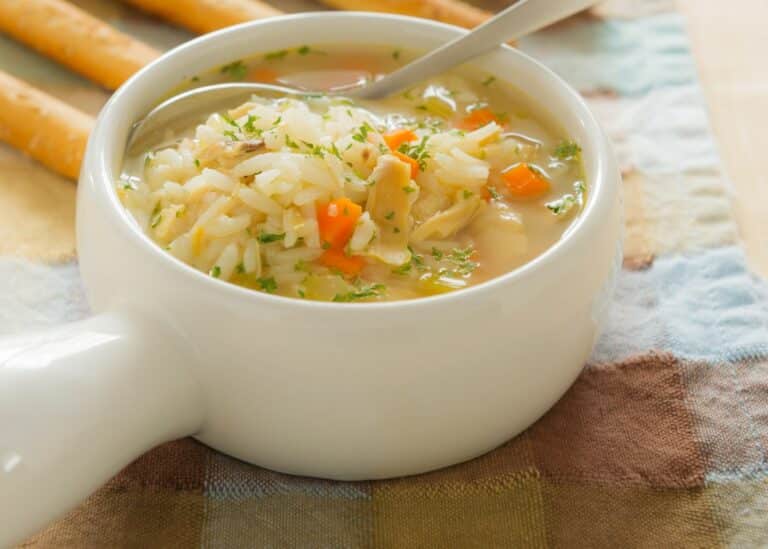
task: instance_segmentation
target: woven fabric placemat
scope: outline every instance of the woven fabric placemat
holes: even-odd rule
[[[347,483],[292,477],[245,464],[188,439],[164,445],[139,458],[75,510],[25,543],[29,547],[528,547],[759,547],[768,545],[768,284],[749,273],[737,237],[729,198],[680,15],[664,0],[614,1],[522,41],[521,48],[550,66],[584,94],[614,141],[624,172],[626,239],[624,267],[605,331],[582,375],[559,403],[530,429],[502,447],[471,462],[421,476],[386,481]],[[74,185],[0,145],[0,335],[76,320],[88,314],[78,275],[74,245]],[[18,45],[0,37],[0,67],[94,114],[106,98],[106,93]],[[108,0],[79,0],[79,5],[161,49],[170,47],[190,36]],[[310,3],[290,2],[290,8],[313,8]]]

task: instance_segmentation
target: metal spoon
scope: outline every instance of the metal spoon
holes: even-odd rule
[[[473,30],[419,58],[390,74],[362,86],[332,90],[331,94],[360,99],[377,99],[409,87],[418,82],[441,73],[468,60],[494,49],[504,42],[516,39],[576,13],[593,4],[597,0],[520,0]],[[222,108],[237,98],[248,97],[253,94],[284,95],[310,95],[311,92],[280,86],[250,82],[209,85],[193,89],[171,97],[153,109],[141,120],[134,124],[129,136],[127,148],[129,152],[156,130],[167,127],[171,122],[194,111],[200,112],[202,102],[210,112],[218,105]]]

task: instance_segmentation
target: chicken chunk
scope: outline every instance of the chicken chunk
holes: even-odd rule
[[[418,196],[419,187],[411,179],[411,167],[407,164],[394,156],[388,154],[380,157],[371,176],[372,185],[366,205],[366,210],[379,229],[369,249],[371,255],[390,265],[402,265],[410,260],[410,253],[408,246],[411,221],[411,209]]]
[[[431,239],[442,239],[453,235],[468,225],[472,220],[484,204],[480,197],[476,194],[466,197],[460,194],[457,200],[453,205],[446,209],[437,213],[428,219],[413,231],[412,238],[415,242],[419,242]]]

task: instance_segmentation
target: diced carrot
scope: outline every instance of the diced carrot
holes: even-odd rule
[[[388,146],[392,151],[396,151],[404,143],[414,141],[418,139],[418,137],[412,130],[404,129],[398,129],[384,134],[383,137]]]
[[[532,198],[543,194],[548,191],[550,186],[548,181],[542,175],[535,171],[527,163],[520,163],[514,165],[506,170],[501,174],[506,185],[512,195],[519,198]]]
[[[347,256],[343,250],[331,248],[327,250],[321,255],[320,260],[321,264],[332,269],[336,269],[349,276],[355,276],[362,270],[365,265],[365,259],[361,256]]]
[[[395,150],[396,151],[392,151],[392,154],[402,161],[410,165],[411,169],[411,179],[415,179],[419,173],[420,168],[419,164],[416,160],[405,154]]]
[[[490,109],[484,108],[483,108],[473,110],[456,125],[461,129],[471,131],[484,126],[491,122],[495,122],[499,123],[499,121],[495,114]]]
[[[277,72],[271,68],[267,67],[255,67],[248,75],[248,80],[257,82],[266,83],[275,83],[279,76]]]
[[[345,246],[353,234],[355,226],[362,212],[361,206],[344,197],[326,203],[318,204],[316,208],[320,237],[323,242],[328,244],[333,248],[340,250]]]

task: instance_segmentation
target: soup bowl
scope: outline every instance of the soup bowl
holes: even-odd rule
[[[570,387],[590,353],[609,299],[620,260],[620,177],[607,138],[579,95],[546,67],[508,46],[475,61],[483,70],[509,80],[582,145],[588,195],[583,213],[563,238],[539,257],[506,275],[454,293],[408,301],[349,304],[311,302],[254,292],[210,277],[173,258],[143,234],[118,199],[115,188],[130,127],[168,92],[191,75],[254,53],[309,43],[381,43],[416,49],[433,48],[465,31],[439,23],[397,16],[356,13],[321,13],[281,17],[241,25],[200,37],[169,52],[131,78],[106,104],[90,137],[78,188],[77,239],[82,279],[95,316],[51,331],[4,340],[0,345],[0,546],[17,541],[78,503],[137,456],[163,442],[189,435],[216,449],[246,461],[283,472],[345,480],[374,479],[419,473],[473,458],[502,444],[537,420]]]

